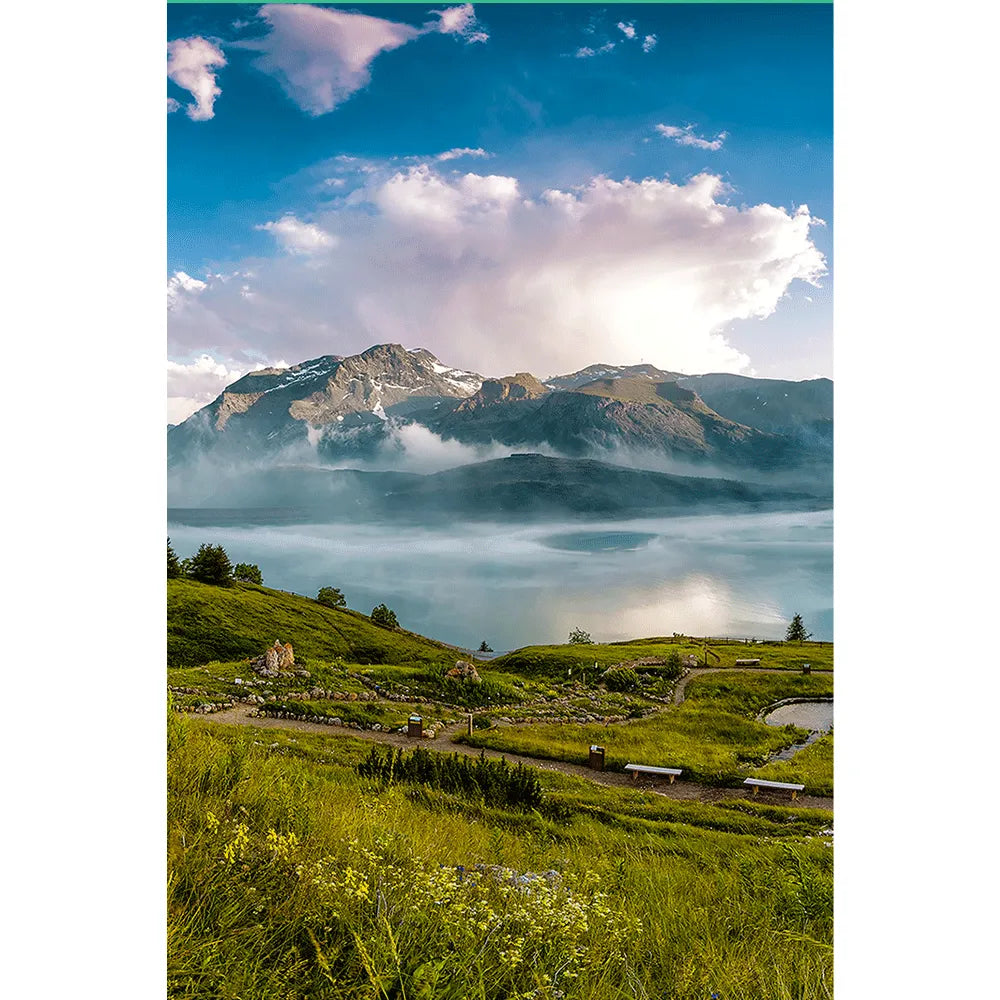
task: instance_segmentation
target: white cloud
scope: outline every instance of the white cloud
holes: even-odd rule
[[[649,34],[644,37],[642,45],[642,49],[644,53],[650,53],[656,46],[659,38],[654,34]]]
[[[288,255],[241,265],[254,275],[245,282],[208,278],[206,289],[181,289],[182,305],[171,312],[171,349],[179,355],[209,350],[230,357],[247,350],[260,357],[285,356],[297,361],[327,353],[348,354],[385,341],[428,347],[447,363],[495,375],[523,369],[545,376],[597,362],[650,363],[687,372],[746,370],[750,359],[728,341],[725,330],[736,320],[765,317],[774,311],[794,280],[815,283],[825,271],[825,260],[809,236],[814,221],[804,205],[793,213],[768,204],[738,207],[728,204],[722,179],[705,173],[678,185],[665,179],[619,180],[598,176],[582,187],[526,197],[517,178],[499,175],[443,174],[424,164],[386,176],[376,173],[346,201],[315,213],[316,225],[341,241],[337,257]],[[242,284],[252,285],[252,300],[243,293]]]
[[[257,14],[269,24],[271,30],[262,38],[232,43],[240,47],[260,53],[253,63],[255,68],[275,78],[289,97],[303,110],[315,117],[330,112],[371,81],[371,64],[382,53],[396,49],[423,35],[439,33],[456,35],[471,43],[487,41],[488,36],[478,28],[472,3],[433,12],[439,19],[419,27],[367,15],[305,4],[265,4]]]
[[[268,366],[258,363],[250,367],[237,366],[231,361],[220,361],[206,354],[202,354],[189,363],[167,361],[167,389],[168,423],[178,424],[196,411],[216,399],[222,391],[249,371],[259,370]],[[276,367],[287,367],[286,362],[276,362]]]
[[[369,66],[380,53],[396,49],[419,36],[420,30],[411,26],[365,15],[301,4],[289,5],[266,4],[260,8],[259,16],[267,21],[271,29],[264,38],[238,43],[244,47],[261,53],[253,63],[257,69],[276,78],[288,96],[303,110],[315,116],[329,112],[370,81]]]
[[[431,12],[438,15],[439,21],[436,30],[444,34],[453,34],[462,37],[470,44],[486,42],[490,36],[481,27],[476,18],[473,4],[467,3],[462,5]]]
[[[425,164],[396,173],[370,193],[371,203],[380,209],[384,218],[412,230],[430,230],[438,232],[457,232],[479,225],[496,225],[502,222],[507,213],[518,198],[518,184],[514,178],[493,175],[485,176],[469,173],[457,178],[449,178],[438,174]]]
[[[609,41],[595,50],[587,46],[578,48],[574,54],[574,58],[588,58],[599,55],[608,53],[615,49],[615,42]]]
[[[182,271],[178,271],[168,279],[167,294],[168,308],[176,307],[183,300],[185,293],[189,296],[194,296],[208,288],[206,282],[194,278]]]
[[[625,23],[621,22],[617,22],[617,27],[630,41],[636,37],[636,31],[634,22]]]
[[[167,100],[167,114],[175,112],[180,109],[181,105],[176,99],[168,97]]]
[[[219,48],[204,38],[196,36],[188,38],[178,39],[168,42],[168,61],[167,72],[168,78],[181,87],[189,91],[195,99],[195,103],[186,105],[188,117],[196,121],[208,120],[214,117],[214,100],[221,95],[221,90],[216,84],[216,78],[211,68],[227,66],[226,59]],[[177,109],[170,106],[168,100],[168,112]]]
[[[477,157],[486,158],[490,156],[484,149],[463,147],[464,148],[454,148],[438,154],[432,158],[437,162],[442,162],[463,157]]]
[[[658,123],[655,127],[657,132],[663,136],[671,139],[677,144],[684,146],[694,147],[699,149],[716,151],[722,148],[725,140],[728,136],[728,132],[721,132],[712,140],[701,137],[694,133],[694,126],[690,124],[683,127]]]
[[[270,232],[282,248],[293,254],[312,254],[333,248],[336,244],[336,239],[316,225],[303,222],[291,214],[287,214],[280,219],[255,226],[256,229]]]

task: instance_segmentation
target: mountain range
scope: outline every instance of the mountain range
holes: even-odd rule
[[[215,466],[310,460],[327,463],[390,457],[399,444],[399,428],[417,424],[441,438],[484,451],[492,448],[539,449],[567,457],[610,459],[629,454],[631,464],[641,464],[641,458],[681,463],[686,471],[716,471],[728,477],[763,480],[776,475],[829,489],[833,429],[832,382],[826,378],[797,382],[721,374],[687,375],[646,365],[595,365],[544,381],[525,371],[495,379],[443,364],[428,350],[383,343],[354,356],[327,355],[284,369],[269,368],[247,374],[226,388],[217,399],[168,431],[168,458],[173,474],[206,458]]]

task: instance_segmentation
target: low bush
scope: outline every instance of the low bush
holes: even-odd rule
[[[638,687],[639,681],[638,674],[633,670],[624,666],[607,671],[603,676],[604,682],[609,690],[618,692],[633,691]]]
[[[373,747],[369,754],[356,768],[358,775],[387,785],[397,782],[417,784],[461,795],[466,799],[480,800],[487,805],[525,810],[536,809],[542,804],[543,794],[536,772],[519,764],[512,767],[506,760],[487,759],[483,753],[474,759],[454,753],[448,756],[435,754],[419,747],[408,753],[398,749]]]

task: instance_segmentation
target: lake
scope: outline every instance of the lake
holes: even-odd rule
[[[179,557],[191,555],[203,541],[223,545],[233,562],[257,563],[268,586],[313,596],[322,585],[341,587],[350,607],[366,612],[383,601],[394,610],[403,627],[464,647],[475,647],[484,639],[496,650],[565,641],[572,628],[588,630],[596,642],[681,632],[695,635],[782,638],[792,615],[799,612],[815,639],[832,640],[832,511],[716,515],[586,523],[574,522],[529,525],[464,523],[447,530],[406,526],[295,523],[295,513],[278,508],[248,516],[232,511],[168,511],[168,533]]]

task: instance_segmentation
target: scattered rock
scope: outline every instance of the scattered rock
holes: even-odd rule
[[[475,683],[481,683],[481,678],[474,664],[470,662],[458,660],[453,668],[445,673],[447,678],[466,680]]]

